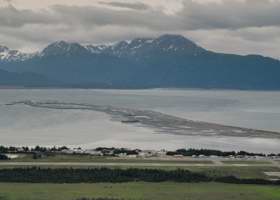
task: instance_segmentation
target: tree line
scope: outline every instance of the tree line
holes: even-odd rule
[[[22,153],[39,152],[43,152],[41,153],[48,152],[58,152],[64,150],[68,150],[69,148],[65,146],[59,147],[50,147],[52,148],[46,147],[37,146],[35,147],[17,147],[11,146],[7,147],[5,146],[0,146],[0,153]]]
[[[190,148],[192,149],[179,149],[175,151],[169,151],[168,150],[167,155],[173,156],[173,155],[192,156],[197,156],[201,155],[208,156],[218,156],[222,157],[235,156],[263,156],[261,157],[270,156],[276,156],[278,155],[276,154],[268,154],[268,155],[261,153],[252,153],[244,151],[237,151],[239,152],[233,151],[225,151],[206,149],[194,149]],[[280,154],[278,154],[279,157],[280,155]]]
[[[9,160],[8,156],[3,154],[0,154],[0,160]]]
[[[78,169],[76,168],[41,168],[33,167],[31,168],[20,168],[0,169],[0,182],[11,182],[34,183],[89,183],[108,182],[112,183],[129,182],[139,181],[150,182],[162,182],[166,181],[195,183],[198,182],[216,182],[240,184],[249,184],[272,185],[280,185],[280,181],[274,181],[263,179],[243,179],[232,176],[220,177],[211,177],[204,174],[181,169],[173,170],[151,169],[141,169],[133,168],[125,169],[103,168]]]

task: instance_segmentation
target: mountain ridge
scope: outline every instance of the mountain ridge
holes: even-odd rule
[[[25,53],[18,50],[13,50],[5,46],[0,45],[0,61],[2,60],[9,61],[15,61],[19,60],[23,61],[37,56],[41,57],[50,53],[52,55],[58,54],[58,55],[71,52],[70,55],[75,53],[74,51],[78,50],[93,54],[98,53],[112,53],[113,50],[121,50],[119,49],[130,51],[141,47],[139,45],[147,44],[151,44],[154,42],[158,44],[163,40],[165,42],[177,42],[177,46],[171,46],[174,44],[169,44],[167,43],[168,47],[159,47],[164,51],[171,51],[184,50],[188,45],[193,47],[192,48],[201,52],[206,51],[216,53],[229,55],[250,56],[258,56],[266,58],[270,58],[276,60],[280,60],[275,58],[267,56],[264,56],[260,54],[250,54],[242,55],[236,54],[211,51],[201,47],[192,41],[180,35],[169,34],[165,34],[155,38],[137,38],[130,40],[123,40],[107,44],[86,44],[84,45],[77,42],[68,42],[63,40],[59,40],[51,43],[41,50],[33,53]],[[13,55],[19,57],[12,59],[7,59],[8,57],[12,57]],[[1,55],[6,54],[6,57]],[[116,52],[115,55],[119,55]]]
[[[277,75],[280,73],[280,61],[272,58],[259,55],[246,55],[246,56],[231,54],[213,52],[201,47],[192,41],[180,35],[166,34],[156,38],[138,38],[128,41],[122,41],[107,45],[103,44],[97,45],[82,45],[78,43],[59,41],[50,44],[38,53],[23,57],[25,59],[6,59],[4,63],[0,61],[0,68],[10,72],[25,73],[25,72],[38,74],[55,81],[61,82],[68,87],[111,88],[151,88],[156,87],[199,88],[238,89],[269,90],[280,90],[280,81]],[[9,48],[3,48],[3,52],[10,52]]]

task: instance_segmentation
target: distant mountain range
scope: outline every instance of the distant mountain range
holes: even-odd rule
[[[280,90],[280,61],[275,59],[258,55],[249,55],[245,56],[212,52],[201,47],[184,37],[179,35],[164,35],[157,38],[139,38],[129,41],[122,41],[108,45],[83,45],[76,43],[69,43],[62,41],[56,42],[49,45],[40,52],[32,54],[28,54],[0,46],[0,86],[49,87],[70,87],[93,88],[154,88],[158,87],[165,88],[196,88],[241,89],[264,90]]]

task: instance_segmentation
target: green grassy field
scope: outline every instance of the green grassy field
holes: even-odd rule
[[[255,178],[264,179],[271,178],[263,173],[266,172],[280,172],[280,169],[276,167],[257,166],[243,167],[239,167],[231,166],[229,167],[186,167],[185,169],[195,172],[203,173],[211,177],[231,176],[235,176],[239,178]]]
[[[123,183],[113,184],[109,183],[93,184],[46,184],[0,183],[0,200],[75,200],[82,197],[94,198],[105,197],[117,198],[123,200],[280,200],[280,187],[248,185],[241,185],[214,183],[171,183],[173,182],[156,183],[132,182],[130,183]],[[164,166],[156,167],[136,167],[139,168],[153,168],[169,170],[173,170],[179,168],[187,169],[194,172],[204,173],[208,176],[212,177],[229,176],[233,175],[240,178],[270,178],[263,172],[275,172],[280,171],[279,168],[271,166],[256,166],[252,165],[247,167],[229,166],[201,166],[179,167],[168,167]],[[102,157],[86,156],[58,155],[36,160],[32,159],[33,158],[29,155],[12,161],[19,162],[21,161],[28,162],[106,162],[151,163],[195,163],[204,163],[208,164],[208,161],[164,161],[136,159],[115,159]],[[95,168],[97,167],[77,166],[74,168]],[[129,168],[125,166],[113,167],[116,168]],[[0,168],[6,168],[10,166],[1,166]],[[46,167],[60,167],[58,166],[43,166]]]
[[[0,183],[0,199],[3,200],[74,200],[78,198],[85,197],[95,198],[100,197],[112,197],[127,200],[280,200],[280,188],[271,186],[239,185],[208,183],[187,184],[183,183],[172,183],[168,182],[164,183],[147,183],[137,182],[139,183],[107,184],[8,184]]]

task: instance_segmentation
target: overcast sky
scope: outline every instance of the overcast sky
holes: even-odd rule
[[[155,37],[165,33],[172,33],[181,34],[196,42],[200,45],[208,49],[220,52],[236,53],[241,54],[260,54],[280,58],[280,0],[39,0],[0,0],[0,45],[4,45],[14,49],[19,49],[25,51],[34,51],[42,48],[51,42],[59,40],[73,41],[85,44],[91,43],[95,44],[100,43],[106,43],[124,39],[131,39],[137,37]]]

